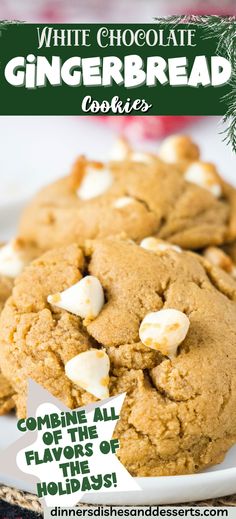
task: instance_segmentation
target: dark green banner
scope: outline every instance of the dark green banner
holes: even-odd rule
[[[2,23],[0,42],[0,115],[7,115],[182,115],[224,115],[228,109],[226,94],[230,94],[232,80],[234,72],[230,57],[220,45],[222,33],[208,30],[208,23],[161,23],[157,22],[149,25],[131,24],[86,25],[82,24],[43,25],[15,23]]]

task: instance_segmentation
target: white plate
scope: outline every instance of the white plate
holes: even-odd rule
[[[101,126],[97,132],[98,127],[87,118],[67,118],[39,117],[35,118],[21,117],[15,118],[1,117],[0,122],[0,130],[2,142],[2,151],[0,159],[0,166],[1,188],[5,186],[4,197],[0,198],[0,241],[11,237],[16,231],[16,225],[21,207],[24,199],[48,179],[55,178],[57,172],[61,174],[68,169],[69,165],[77,154],[87,152],[91,157],[90,146],[93,141],[94,158],[106,156],[108,145],[112,145],[113,137],[111,130]],[[140,505],[163,504],[168,504],[208,499],[229,495],[236,492],[236,445],[228,453],[223,463],[197,475],[151,478],[136,478],[143,491],[139,492],[115,493],[101,493],[89,494],[82,502],[94,504]],[[190,133],[200,143],[205,160],[216,160],[220,170],[226,178],[234,183],[235,158],[230,151],[221,141],[221,137],[218,133],[217,119],[209,117],[207,121],[201,122],[190,129]],[[0,417],[0,449],[3,449],[19,437],[20,433],[16,430],[16,419],[12,416]],[[6,478],[3,471],[0,475],[0,482],[34,493],[33,487],[24,482]],[[13,192],[7,196],[9,185],[14,187]],[[12,142],[17,152],[12,154]],[[40,146],[44,153],[38,151],[38,141]],[[29,150],[28,144],[30,140],[32,145]],[[18,192],[18,201],[14,195]],[[156,143],[151,146],[156,149]],[[35,138],[31,139],[32,133]]]

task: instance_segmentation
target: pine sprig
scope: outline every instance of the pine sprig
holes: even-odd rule
[[[231,63],[233,73],[229,84],[230,90],[222,99],[227,105],[227,110],[225,115],[223,118],[223,123],[226,124],[226,128],[221,132],[224,136],[223,140],[232,147],[233,150],[236,154],[236,16],[202,15],[173,15],[171,16],[155,18],[155,20],[158,24],[167,26],[172,25],[174,27],[180,24],[185,24],[189,25],[194,24],[200,26],[203,30],[203,38],[206,39],[215,38],[217,41],[216,53],[228,59]]]
[[[164,25],[173,24],[181,24],[179,23],[186,24],[201,24],[207,22],[208,18],[212,18],[210,16],[204,15],[195,15],[189,14],[191,15],[173,15],[162,17],[158,17],[154,18],[157,23],[160,24],[166,24]]]
[[[231,146],[232,150],[236,153],[236,118],[234,117],[230,117],[229,119],[225,116],[223,119],[223,123],[227,124],[226,128],[221,131],[221,134],[224,135],[223,140],[226,144]]]
[[[236,153],[236,72],[234,72],[230,82],[230,91],[221,99],[226,103],[227,107],[227,111],[222,120],[224,125],[226,126],[221,133],[224,135],[223,141],[224,141],[231,146],[232,150]]]
[[[18,20],[0,20],[0,26],[1,28],[5,28],[10,25],[20,25],[25,23],[27,22],[20,20],[22,21]]]
[[[203,25],[204,38],[207,39],[212,38],[216,38],[218,41],[217,45],[216,52],[229,59],[234,60],[235,58],[236,27],[236,16],[229,17],[209,16],[206,25]]]

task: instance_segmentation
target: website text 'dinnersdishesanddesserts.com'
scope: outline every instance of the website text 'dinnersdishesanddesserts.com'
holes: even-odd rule
[[[108,506],[86,507],[84,504],[84,507],[64,508],[59,507],[49,508],[45,511],[44,519],[57,518],[55,519],[64,518],[83,517],[87,518],[92,517],[141,517],[149,517],[151,518],[155,517],[162,518],[169,517],[183,517],[187,518],[194,517],[219,517],[232,519],[236,517],[236,512],[234,507],[226,507],[222,508],[216,507],[195,507],[191,506],[181,507],[162,507],[158,506],[138,507],[124,507]]]

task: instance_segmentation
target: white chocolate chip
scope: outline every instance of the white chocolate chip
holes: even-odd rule
[[[140,152],[133,151],[133,150],[126,139],[124,138],[119,138],[115,143],[111,153],[111,160],[118,161],[122,161],[127,160],[135,162],[146,163],[151,163],[156,160],[156,157],[150,153]]]
[[[174,309],[163,309],[156,312],[152,312],[146,315],[140,326],[139,332],[140,340],[144,345],[161,352],[164,355],[169,357],[170,359],[176,356],[178,346],[180,345],[187,335],[190,323],[189,318],[181,311]]]
[[[187,169],[185,173],[185,180],[192,183],[196,184],[212,193],[212,195],[218,198],[222,195],[222,189],[217,176],[215,167],[211,164],[202,162],[193,162]]]
[[[134,201],[133,197],[125,196],[117,199],[113,202],[113,207],[119,209],[127,206],[133,203]]]
[[[130,160],[131,160],[134,162],[146,163],[149,164],[155,161],[156,160],[155,156],[149,153],[139,152],[132,152],[130,156]]]
[[[26,264],[25,260],[22,253],[23,249],[19,245],[18,239],[14,239],[0,249],[0,274],[13,278],[14,278],[20,274],[24,268]]]
[[[182,160],[189,161],[194,161],[198,160],[199,156],[199,151],[198,147],[189,137],[182,135],[174,135],[165,139],[162,144],[159,150],[159,155],[162,160],[167,163],[174,163],[178,162]]]
[[[99,196],[106,192],[111,186],[113,182],[113,177],[109,169],[105,168],[106,167],[100,168],[96,168],[89,166],[86,168],[86,172],[78,189],[77,192],[78,197],[82,200],[88,200]]]
[[[209,247],[204,250],[203,255],[210,263],[216,266],[221,268],[221,269],[235,277],[235,274],[236,268],[232,260],[224,251],[217,247]]]
[[[109,397],[109,375],[110,363],[108,355],[102,350],[92,349],[79,354],[66,363],[65,368],[66,376],[76,385],[84,389],[99,399],[104,399]]]
[[[141,241],[140,246],[145,249],[153,252],[157,252],[169,250],[172,250],[179,253],[183,251],[182,250],[179,246],[171,244],[155,238],[153,237],[147,237]]]
[[[55,306],[68,311],[84,319],[91,320],[95,318],[100,312],[104,304],[104,294],[102,286],[98,278],[94,276],[86,276],[78,282],[62,292],[54,295],[49,295],[47,299],[49,303]]]
[[[111,156],[111,160],[118,161],[122,161],[128,159],[130,155],[132,152],[132,150],[128,142],[125,138],[121,137],[117,139],[113,147],[112,148],[110,158]]]

